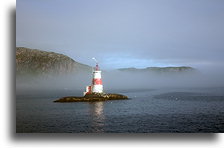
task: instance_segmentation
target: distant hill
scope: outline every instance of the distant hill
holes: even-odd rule
[[[131,68],[124,68],[118,69],[119,71],[128,72],[145,72],[160,73],[180,73],[184,72],[182,73],[189,72],[194,72],[197,70],[191,67],[183,66],[180,67],[148,67],[143,69]]]
[[[93,70],[90,66],[79,63],[75,61],[69,57],[65,55],[53,52],[49,52],[36,49],[31,49],[23,47],[17,47],[16,50],[16,74],[18,75],[22,75],[26,74],[35,75],[48,74],[57,75],[73,73],[84,72],[90,72]]]

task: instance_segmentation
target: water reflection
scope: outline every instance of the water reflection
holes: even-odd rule
[[[104,128],[104,122],[105,118],[103,112],[104,106],[104,102],[92,102],[94,103],[90,103],[90,113],[92,120],[92,132],[104,132],[103,126]]]

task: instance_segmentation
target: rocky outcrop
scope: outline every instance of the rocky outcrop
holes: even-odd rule
[[[60,103],[69,102],[91,102],[100,101],[115,100],[123,100],[128,99],[128,97],[124,95],[118,94],[114,94],[98,93],[91,93],[93,94],[88,94],[83,97],[79,97],[71,96],[64,97],[54,101],[55,102],[62,102]]]
[[[28,75],[26,74],[34,75],[51,74],[56,75],[67,74],[75,72],[91,72],[91,67],[77,62],[65,55],[52,52],[43,51],[36,49],[32,49],[21,47],[17,47],[16,50],[16,71],[17,75]]]

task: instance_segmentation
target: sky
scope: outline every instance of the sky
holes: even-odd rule
[[[83,64],[94,66],[94,62],[91,57],[96,57],[102,69],[110,69],[130,67],[141,68],[156,66],[164,67],[169,66],[191,66],[197,68],[224,67],[224,0],[126,0],[17,0],[16,9],[16,47],[25,47],[60,53],[64,54]]]

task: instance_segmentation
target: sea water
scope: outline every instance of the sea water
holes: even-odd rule
[[[100,102],[85,102],[63,103],[55,103],[52,101],[64,96],[82,96],[82,91],[67,90],[53,91],[54,90],[36,91],[38,90],[17,92],[16,99],[16,132],[19,133],[151,133],[184,132],[224,132],[224,88],[184,88],[170,89],[165,88],[163,89],[156,89],[116,90],[108,90],[108,92],[119,93],[126,95],[131,99],[127,100],[119,100]]]

